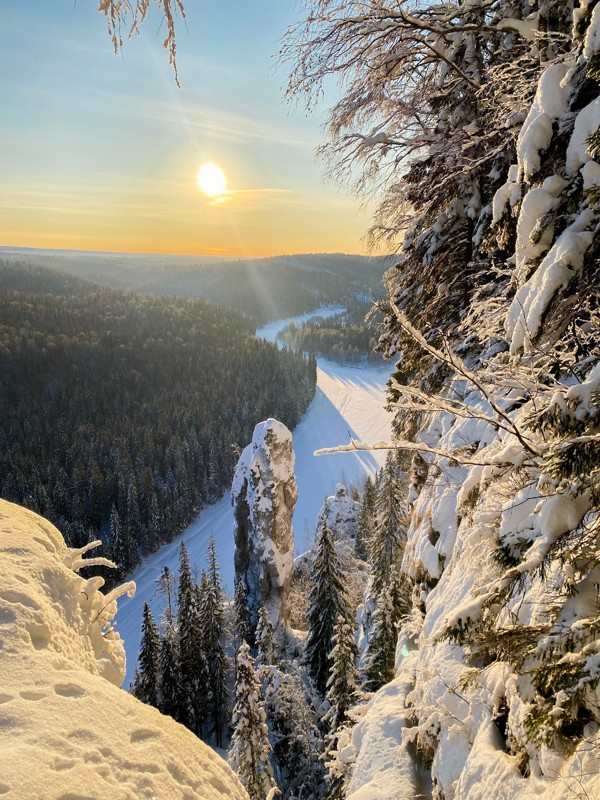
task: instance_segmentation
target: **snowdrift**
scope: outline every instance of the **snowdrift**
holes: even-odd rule
[[[246,793],[226,763],[185,728],[120,690],[126,664],[122,641],[111,625],[119,589],[105,596],[100,591],[102,578],[84,579],[75,572],[84,565],[83,553],[68,550],[60,533],[48,521],[20,507],[0,500],[0,555],[3,575],[0,590],[0,796],[14,800],[102,800],[154,798],[218,800],[247,798]]]

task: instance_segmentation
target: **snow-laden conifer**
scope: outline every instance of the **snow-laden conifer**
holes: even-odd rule
[[[333,648],[331,654],[332,667],[327,683],[326,699],[331,705],[325,717],[331,735],[347,721],[347,711],[359,701],[359,676],[357,666],[358,652],[353,627],[344,616],[339,615],[336,624],[336,630],[333,637]]]
[[[203,678],[203,684],[199,688],[206,696],[206,711],[207,719],[211,726],[217,747],[222,747],[225,720],[227,713],[227,687],[226,683],[227,661],[222,641],[224,628],[224,596],[221,584],[219,568],[216,553],[216,542],[211,535],[207,553],[208,572],[203,578],[200,589],[199,600],[199,620],[200,642],[203,655],[205,672]]]
[[[371,556],[372,592],[377,598],[386,586],[390,585],[392,576],[399,568],[406,540],[406,513],[394,453],[387,454],[385,465],[381,472],[375,504],[375,522],[372,537]]]
[[[180,548],[177,622],[180,675],[179,688],[181,694],[180,703],[183,723],[199,735],[202,723],[202,709],[201,698],[204,692],[203,678],[204,670],[204,656],[201,639],[201,627],[196,593],[189,560],[189,554],[183,541]]]
[[[365,561],[369,559],[372,541],[375,513],[375,508],[376,494],[374,481],[369,475],[365,481],[357,524],[357,530],[355,544],[355,549],[357,557]]]
[[[141,641],[138,662],[138,666],[132,688],[132,693],[141,701],[158,708],[159,704],[159,656],[160,642],[158,630],[148,603],[145,601],[143,611]]]
[[[260,608],[258,622],[256,630],[257,663],[264,665],[274,664],[275,656],[274,629],[264,606]]]
[[[330,658],[338,615],[346,619],[347,613],[342,572],[334,541],[333,534],[323,518],[317,531],[316,551],[311,573],[312,583],[309,598],[309,606],[307,614],[308,634],[305,651],[305,655],[310,675],[316,688],[321,694],[325,694],[331,663]]]
[[[228,758],[229,763],[237,774],[246,789],[251,800],[263,800],[275,784],[272,766],[270,761],[271,747],[268,737],[265,712],[261,703],[260,686],[247,642],[243,643],[238,651],[236,675],[236,700],[232,720],[233,731]]]

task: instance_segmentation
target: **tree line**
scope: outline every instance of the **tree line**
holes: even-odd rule
[[[313,397],[317,365],[298,354],[254,338],[251,322],[241,314],[203,300],[174,299],[119,292],[37,268],[0,264],[0,402],[4,411],[0,420],[0,494],[45,516],[58,526],[70,546],[80,546],[92,538],[102,538],[119,566],[120,577],[134,569],[140,555],[154,550],[189,524],[204,504],[215,501],[230,484],[240,445],[250,439],[256,422],[275,415],[293,428]]]

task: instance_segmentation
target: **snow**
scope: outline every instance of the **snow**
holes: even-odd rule
[[[562,115],[566,108],[568,99],[568,84],[563,81],[570,65],[566,63],[558,63],[550,66],[543,72],[539,80],[535,98],[521,130],[517,142],[517,150],[519,169],[525,179],[531,178],[540,168],[540,152],[548,148],[552,137],[553,125]]]
[[[541,187],[531,189],[525,196],[522,203],[517,225],[516,264],[516,273],[518,284],[523,283],[526,272],[525,266],[528,262],[546,252],[552,241],[554,229],[554,225],[548,225],[541,234],[537,242],[531,242],[531,235],[537,224],[544,216],[558,205],[560,194],[568,183],[557,176],[551,176],[544,181]]]
[[[122,642],[109,625],[119,591],[105,597],[101,593],[102,578],[82,579],[69,565],[82,555],[68,550],[59,532],[48,521],[20,507],[0,500],[0,551],[2,562],[2,586],[0,590],[0,676],[0,745],[3,763],[0,772],[0,795],[8,800],[147,800],[162,798],[177,800],[241,800],[248,797],[227,764],[188,730],[118,688],[124,671]]]
[[[586,32],[583,54],[585,59],[591,59],[594,54],[600,49],[600,7],[596,4],[593,9],[591,19]]]
[[[293,433],[295,468],[299,494],[294,513],[293,522],[297,553],[304,553],[313,539],[317,518],[325,497],[334,494],[337,483],[350,484],[376,472],[385,463],[386,451],[341,453],[326,457],[314,457],[314,450],[347,442],[350,436],[369,442],[391,438],[391,416],[385,409],[385,390],[391,367],[342,365],[318,357],[317,389],[312,403]],[[228,493],[217,503],[203,510],[199,516],[177,539],[146,559],[131,576],[137,586],[136,596],[121,602],[117,619],[119,631],[125,642],[127,657],[126,687],[132,677],[138,655],[143,604],[146,599],[158,619],[162,611],[161,600],[155,593],[155,582],[166,563],[175,574],[178,570],[180,542],[184,541],[189,552],[191,563],[198,573],[203,568],[210,535],[214,533],[223,582],[227,591],[232,595],[234,575],[233,554],[234,547],[233,532],[234,521],[230,498]],[[341,306],[319,308],[313,313],[269,323],[257,331],[257,336],[275,342],[278,332],[290,322],[302,322],[316,315],[328,317],[345,311]]]
[[[566,171],[569,176],[574,176],[579,168],[592,159],[588,152],[588,138],[600,128],[600,99],[596,98],[579,112],[576,118],[572,135],[567,149],[566,160]]]
[[[527,353],[531,348],[531,344],[540,330],[544,314],[555,294],[561,289],[566,288],[570,281],[582,267],[585,254],[593,241],[594,234],[589,229],[594,219],[592,210],[586,210],[579,215],[571,225],[564,230],[529,280],[518,289],[507,314],[505,327],[510,343],[510,351],[514,356],[522,347]]]

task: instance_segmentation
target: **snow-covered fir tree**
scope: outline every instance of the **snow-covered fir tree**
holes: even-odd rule
[[[353,627],[343,615],[339,615],[336,622],[336,628],[333,638],[333,648],[331,652],[331,670],[327,683],[326,698],[330,706],[325,717],[330,734],[334,734],[340,726],[347,722],[347,711],[358,702],[360,696],[359,687],[360,680],[357,666],[358,652]]]
[[[238,651],[236,675],[236,699],[232,720],[233,731],[227,760],[237,774],[249,795],[250,800],[265,800],[266,795],[276,785],[270,760],[271,748],[268,737],[265,712],[260,699],[260,686],[252,657],[247,643],[243,643]]]
[[[160,680],[159,685],[159,708],[162,713],[170,716],[178,722],[182,722],[185,718],[185,710],[181,704],[182,693],[181,688],[181,674],[177,633],[173,618],[167,611],[162,627],[159,655]]]
[[[391,452],[387,455],[385,465],[380,474],[375,505],[375,522],[373,528],[370,557],[372,581],[372,592],[375,597],[379,597],[384,588],[390,586],[393,575],[399,570],[406,539],[406,514],[395,455]]]
[[[264,606],[260,608],[258,622],[256,630],[256,637],[257,663],[264,665],[269,665],[275,663],[275,653],[274,630],[266,610]]]
[[[180,547],[177,620],[179,661],[180,676],[179,681],[180,698],[179,703],[182,715],[181,722],[199,735],[201,730],[204,715],[203,700],[205,689],[204,679],[206,670],[205,655],[202,645],[202,626],[194,581],[192,576],[188,551],[183,541]]]
[[[308,632],[305,650],[305,656],[310,675],[317,690],[324,696],[331,665],[331,653],[338,616],[346,618],[348,614],[346,605],[344,585],[342,572],[334,541],[333,533],[323,517],[316,534],[316,550],[311,573],[311,587],[307,614]]]
[[[366,562],[369,558],[371,548],[375,515],[376,490],[374,481],[369,475],[365,480],[357,524],[357,530],[355,544],[356,556]]]
[[[159,658],[160,642],[159,633],[149,606],[145,601],[143,611],[141,641],[136,674],[131,691],[141,701],[158,708],[159,704]]]
[[[199,595],[199,639],[204,661],[204,670],[202,691],[206,693],[206,714],[217,747],[222,747],[228,705],[226,676],[228,663],[223,645],[224,619],[224,599],[216,553],[216,542],[212,535],[209,541],[207,557],[208,571],[201,583]]]
[[[234,606],[234,633],[236,644],[236,652],[239,647],[244,641],[251,645],[251,632],[246,593],[242,578],[238,576],[235,581]]]
[[[320,800],[323,794],[325,782],[325,773],[322,755],[323,742],[314,705],[320,699],[306,686],[299,667],[294,663],[287,661],[280,667],[262,668],[266,672],[265,687],[265,708],[277,783],[285,800],[300,798],[304,800]]]
[[[372,625],[369,637],[365,663],[365,678],[363,686],[366,691],[375,691],[394,678],[395,651],[397,638],[397,629],[395,623],[395,612],[392,594],[389,587],[385,587],[377,599],[377,604],[372,619]]]

